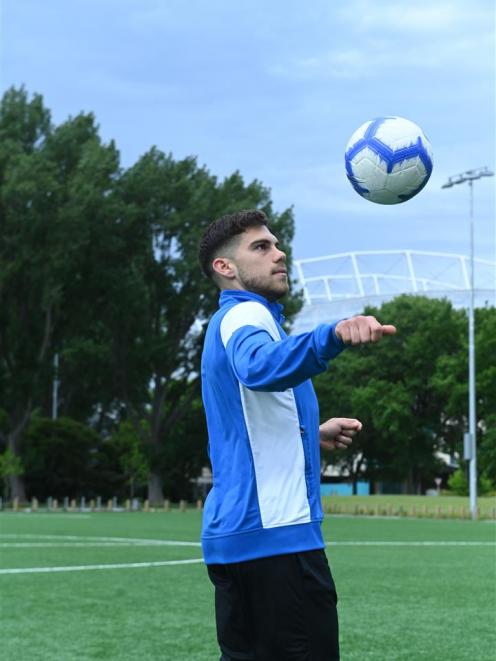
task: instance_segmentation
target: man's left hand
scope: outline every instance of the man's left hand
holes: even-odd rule
[[[327,450],[341,449],[346,448],[351,445],[353,436],[362,429],[362,424],[358,419],[340,418],[332,418],[321,424],[319,429],[320,435],[320,445],[322,449]]]

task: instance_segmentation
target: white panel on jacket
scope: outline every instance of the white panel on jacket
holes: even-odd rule
[[[230,338],[236,330],[245,326],[252,326],[266,330],[274,340],[281,340],[280,334],[275,321],[271,313],[263,304],[256,301],[246,301],[233,306],[224,316],[220,325],[221,338],[225,348]]]
[[[243,411],[253,459],[258,499],[263,528],[267,528],[304,523],[308,523],[311,519],[305,475],[305,459],[297,409],[293,391],[289,389],[283,392],[270,392],[252,391],[240,384],[240,389]]]
[[[297,408],[293,391],[289,389],[283,392],[268,392],[251,390],[239,383],[244,418],[252,454],[260,512],[263,527],[268,528],[305,523],[308,523],[311,519],[305,475],[305,458]],[[246,301],[233,306],[225,315],[220,326],[222,341],[225,347],[235,331],[245,326],[256,327],[267,331],[274,341],[281,340],[280,332],[270,311],[261,303],[254,301]]]

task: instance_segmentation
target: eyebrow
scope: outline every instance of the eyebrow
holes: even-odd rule
[[[279,242],[276,238],[275,242],[265,238],[263,239],[257,239],[251,242],[249,245],[250,248],[255,247],[258,245],[268,244],[269,245],[274,245],[277,247],[279,246]]]

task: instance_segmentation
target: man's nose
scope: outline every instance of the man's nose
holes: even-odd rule
[[[278,248],[275,248],[274,257],[274,261],[278,262],[279,261],[285,261],[286,259],[286,254]]]

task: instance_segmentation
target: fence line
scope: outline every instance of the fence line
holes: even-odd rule
[[[21,503],[18,498],[5,502],[0,496],[0,511],[27,512],[42,512],[54,513],[67,512],[71,513],[106,512],[131,512],[135,511],[154,512],[169,512],[176,508],[183,512],[193,508],[203,510],[203,500],[198,499],[194,505],[185,500],[181,500],[176,504],[172,504],[168,498],[159,503],[150,503],[149,499],[142,501],[136,498],[123,500],[120,504],[117,497],[110,498],[104,502],[101,497],[87,500],[84,496],[78,500],[65,497],[61,502],[55,498],[49,497],[43,506],[35,496],[25,503]]]
[[[20,503],[18,497],[7,503],[0,496],[0,511],[24,512],[65,513],[143,512],[152,513],[177,511],[184,513],[191,511],[203,511],[203,500],[199,499],[194,503],[188,503],[185,499],[173,504],[168,498],[160,503],[152,503],[148,500],[126,499],[120,503],[117,497],[109,498],[104,503],[101,497],[87,500],[84,496],[78,500],[65,497],[60,503],[58,499],[49,497],[43,506],[36,497],[25,503]],[[425,518],[454,519],[471,519],[471,514],[469,506],[446,504],[441,503],[434,506],[426,504],[419,506],[418,502],[407,505],[395,503],[393,496],[390,502],[375,503],[372,499],[370,503],[358,502],[353,502],[353,496],[349,496],[350,500],[346,502],[324,499],[323,506],[325,514],[379,517],[402,517]],[[496,520],[496,506],[478,508],[478,518]]]

